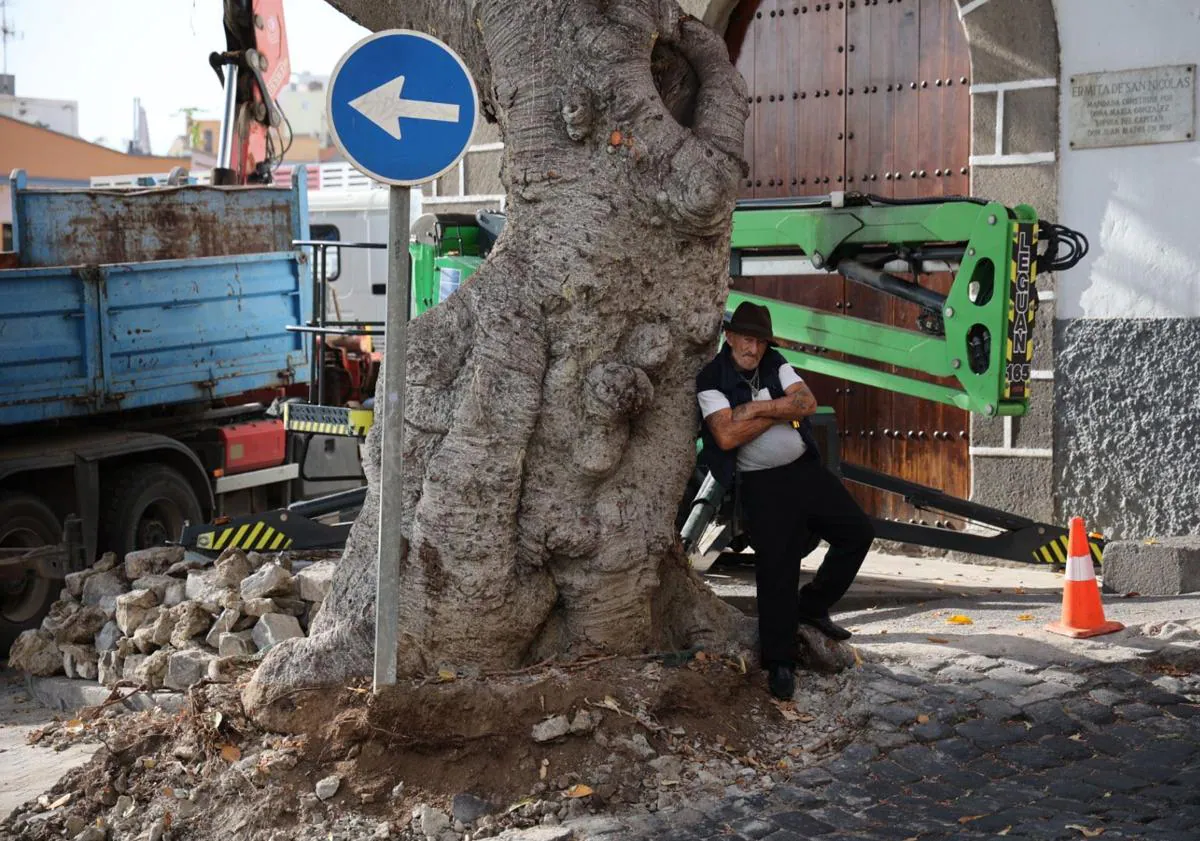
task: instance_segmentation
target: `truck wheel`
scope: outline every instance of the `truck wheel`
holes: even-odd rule
[[[185,522],[199,523],[203,515],[199,501],[186,479],[176,470],[161,464],[143,464],[121,469],[106,485],[106,507],[101,517],[108,548],[120,557],[131,551],[160,545],[180,538]]]
[[[0,578],[0,657],[5,656],[12,643],[22,631],[38,627],[62,587],[60,583],[39,577],[30,570],[15,578]],[[0,493],[0,549],[27,549],[56,544],[61,540],[61,525],[52,511],[37,497],[22,493]]]

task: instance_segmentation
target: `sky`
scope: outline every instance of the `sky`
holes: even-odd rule
[[[208,63],[209,52],[225,50],[221,0],[0,0],[6,7],[10,26],[20,34],[7,45],[7,72],[16,76],[17,96],[78,100],[80,136],[123,150],[133,133],[133,99],[140,96],[149,124],[153,154],[166,154],[173,139],[184,132],[185,118],[180,109],[193,107],[219,118],[223,99],[220,83]],[[292,71],[328,75],[347,48],[369,33],[321,0],[283,0]]]

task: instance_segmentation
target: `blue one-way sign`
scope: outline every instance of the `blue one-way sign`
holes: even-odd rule
[[[439,40],[423,33],[405,30],[385,30],[367,37],[350,49],[336,65],[328,89],[328,111],[335,143],[355,166],[378,181],[399,186],[412,186],[434,179],[451,168],[461,158],[471,140],[477,117],[477,93],[472,77],[459,56]]]

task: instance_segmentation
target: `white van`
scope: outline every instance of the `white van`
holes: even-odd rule
[[[330,321],[384,322],[386,314],[387,253],[384,249],[332,248],[327,251],[326,273],[332,294],[327,314]],[[310,235],[313,240],[387,244],[389,189],[373,186],[368,188],[324,189],[310,191],[308,195]],[[421,216],[422,200],[420,190],[410,190],[410,220],[415,221]]]

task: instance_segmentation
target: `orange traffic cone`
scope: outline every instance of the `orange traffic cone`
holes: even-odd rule
[[[1048,624],[1045,630],[1075,638],[1091,637],[1121,630],[1125,627],[1119,622],[1105,620],[1099,589],[1094,572],[1092,560],[1082,518],[1074,517],[1070,522],[1068,557],[1065,579],[1061,621]]]

